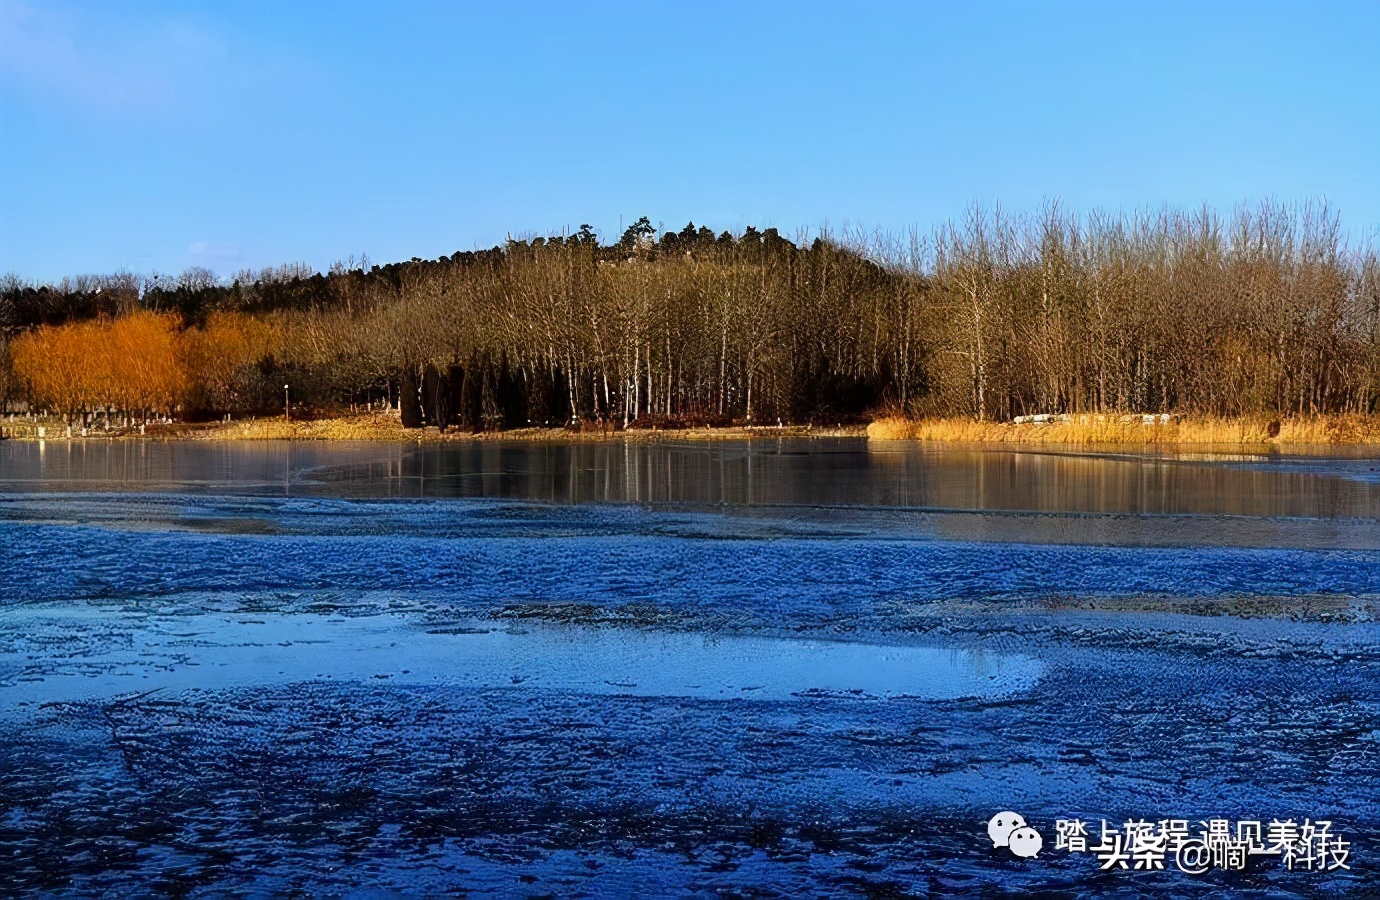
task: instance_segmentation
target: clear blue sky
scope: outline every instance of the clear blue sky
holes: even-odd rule
[[[1373,233],[1380,216],[1380,3],[1076,4],[626,4],[52,4],[0,0],[0,269],[35,279],[117,270],[177,272],[201,264],[221,273],[297,260],[322,268],[337,258],[366,251],[375,262],[440,255],[590,222],[608,238],[641,214],[678,229],[689,219],[716,228],[842,226],[930,228],[978,201],[1021,213],[1052,197],[1077,210],[1328,198],[1353,234]]]

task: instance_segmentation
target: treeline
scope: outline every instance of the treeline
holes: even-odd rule
[[[20,333],[11,343],[8,352],[11,377],[24,386],[32,404],[43,406],[69,423],[97,412],[121,416],[124,424],[147,421],[151,415],[170,416],[182,410],[252,410],[255,399],[269,393],[263,379],[270,374],[263,365],[278,349],[276,330],[246,314],[212,312],[200,327],[185,327],[180,315],[136,309],[113,317],[43,326]]]
[[[0,287],[0,402],[24,401],[71,418],[99,409],[209,415],[281,408],[283,383],[292,385],[293,401],[324,408],[367,402],[396,404],[406,424],[484,429],[591,421],[624,425],[675,421],[846,422],[883,407],[916,415],[965,415],[988,420],[1042,412],[1159,412],[1291,415],[1375,411],[1380,393],[1380,268],[1374,248],[1345,242],[1336,216],[1324,207],[1261,206],[1224,217],[1211,211],[1075,217],[1053,205],[1027,218],[980,210],[928,234],[823,236],[791,241],[772,229],[731,234],[694,226],[659,233],[645,217],[608,245],[586,226],[574,235],[516,240],[490,250],[381,266],[339,264],[323,275],[298,265],[221,280],[201,269],[173,278],[120,275],[35,286],[9,276]]]

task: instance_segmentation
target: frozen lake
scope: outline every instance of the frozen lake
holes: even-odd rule
[[[1217,896],[1250,888],[1297,896],[1361,896],[1380,876],[1380,464],[1372,457],[980,451],[836,439],[652,444],[0,443],[0,883],[44,894],[398,893],[926,896],[953,893]],[[1242,871],[1101,870],[1097,857],[1055,848],[1056,818],[1118,824],[1140,819],[1325,820],[1351,844],[1346,869],[1290,871],[1279,856],[1254,855]],[[1043,834],[1044,850],[1032,860],[991,848],[987,820],[1010,808]]]

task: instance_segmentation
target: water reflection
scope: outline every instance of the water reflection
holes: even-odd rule
[[[161,490],[419,498],[490,497],[569,503],[618,502],[744,506],[859,506],[953,510],[1004,510],[1069,513],[1219,515],[1267,517],[1380,518],[1380,463],[1373,459],[1276,457],[1253,459],[1079,454],[1017,450],[978,450],[897,444],[869,445],[862,439],[779,440],[643,443],[572,443],[470,442],[436,445],[257,443],[66,442],[47,445],[11,442],[0,446],[0,490]]]

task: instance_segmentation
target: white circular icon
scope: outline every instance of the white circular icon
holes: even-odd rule
[[[1008,839],[1012,832],[1018,829],[1026,827],[1026,822],[1020,814],[1008,811],[1004,811],[999,813],[989,821],[988,832],[994,847],[1009,847]]]
[[[1042,847],[1042,838],[1038,832],[1027,826],[1022,826],[1011,832],[1008,838],[1009,848],[1014,855],[1024,858],[1033,858],[1037,856]]]

